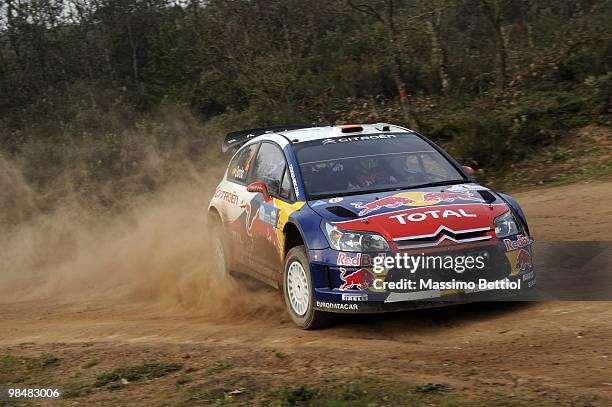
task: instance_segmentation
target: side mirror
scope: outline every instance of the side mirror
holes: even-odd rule
[[[475,175],[475,171],[472,167],[468,166],[462,166],[463,170],[471,177],[474,177]]]
[[[258,193],[262,193],[263,196],[265,201],[269,201],[270,197],[267,186],[264,182],[253,182],[247,186],[247,191],[250,192]]]

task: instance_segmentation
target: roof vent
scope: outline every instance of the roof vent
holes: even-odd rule
[[[377,123],[375,126],[375,127],[377,130],[387,132],[385,131],[390,131],[390,124],[384,123]]]
[[[363,127],[359,125],[347,125],[345,126],[341,126],[341,132],[344,133],[348,133],[359,132],[363,131]]]

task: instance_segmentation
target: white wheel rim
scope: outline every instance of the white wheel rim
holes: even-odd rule
[[[226,273],[226,269],[225,256],[222,240],[218,237],[216,237],[213,242],[213,251],[215,262],[215,266],[217,274],[225,278]]]
[[[294,312],[299,316],[305,315],[309,307],[310,293],[306,273],[301,263],[297,261],[293,261],[289,266],[287,274],[287,292],[291,306]]]

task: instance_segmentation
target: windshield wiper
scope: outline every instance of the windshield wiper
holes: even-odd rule
[[[317,195],[310,195],[310,200],[320,199],[324,199],[336,197],[341,196],[349,196],[367,194],[386,192],[427,187],[462,184],[471,181],[463,180],[447,180],[416,185],[402,186],[396,186],[385,188],[366,190],[342,191],[336,191],[336,193],[329,193]]]
[[[349,196],[367,194],[393,191],[398,189],[398,187],[390,187],[386,188],[367,190],[360,190],[346,191],[342,190],[335,193],[329,193],[317,195],[310,195],[310,200],[320,199],[324,199],[342,196]]]
[[[453,185],[462,184],[471,181],[463,180],[448,180],[446,181],[442,181],[427,183],[412,186],[408,186],[401,188],[404,189],[411,189],[427,187],[444,186],[449,185]]]

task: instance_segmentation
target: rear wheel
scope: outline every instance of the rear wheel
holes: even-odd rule
[[[286,256],[283,277],[283,291],[286,305],[289,313],[293,321],[302,329],[316,329],[322,327],[328,323],[331,318],[330,314],[314,309],[313,296],[313,289],[307,254],[304,245],[291,248]]]
[[[229,254],[226,233],[221,220],[217,217],[213,217],[211,221],[212,237],[211,235],[212,263],[214,271],[222,278],[227,278],[230,276],[229,261]]]

